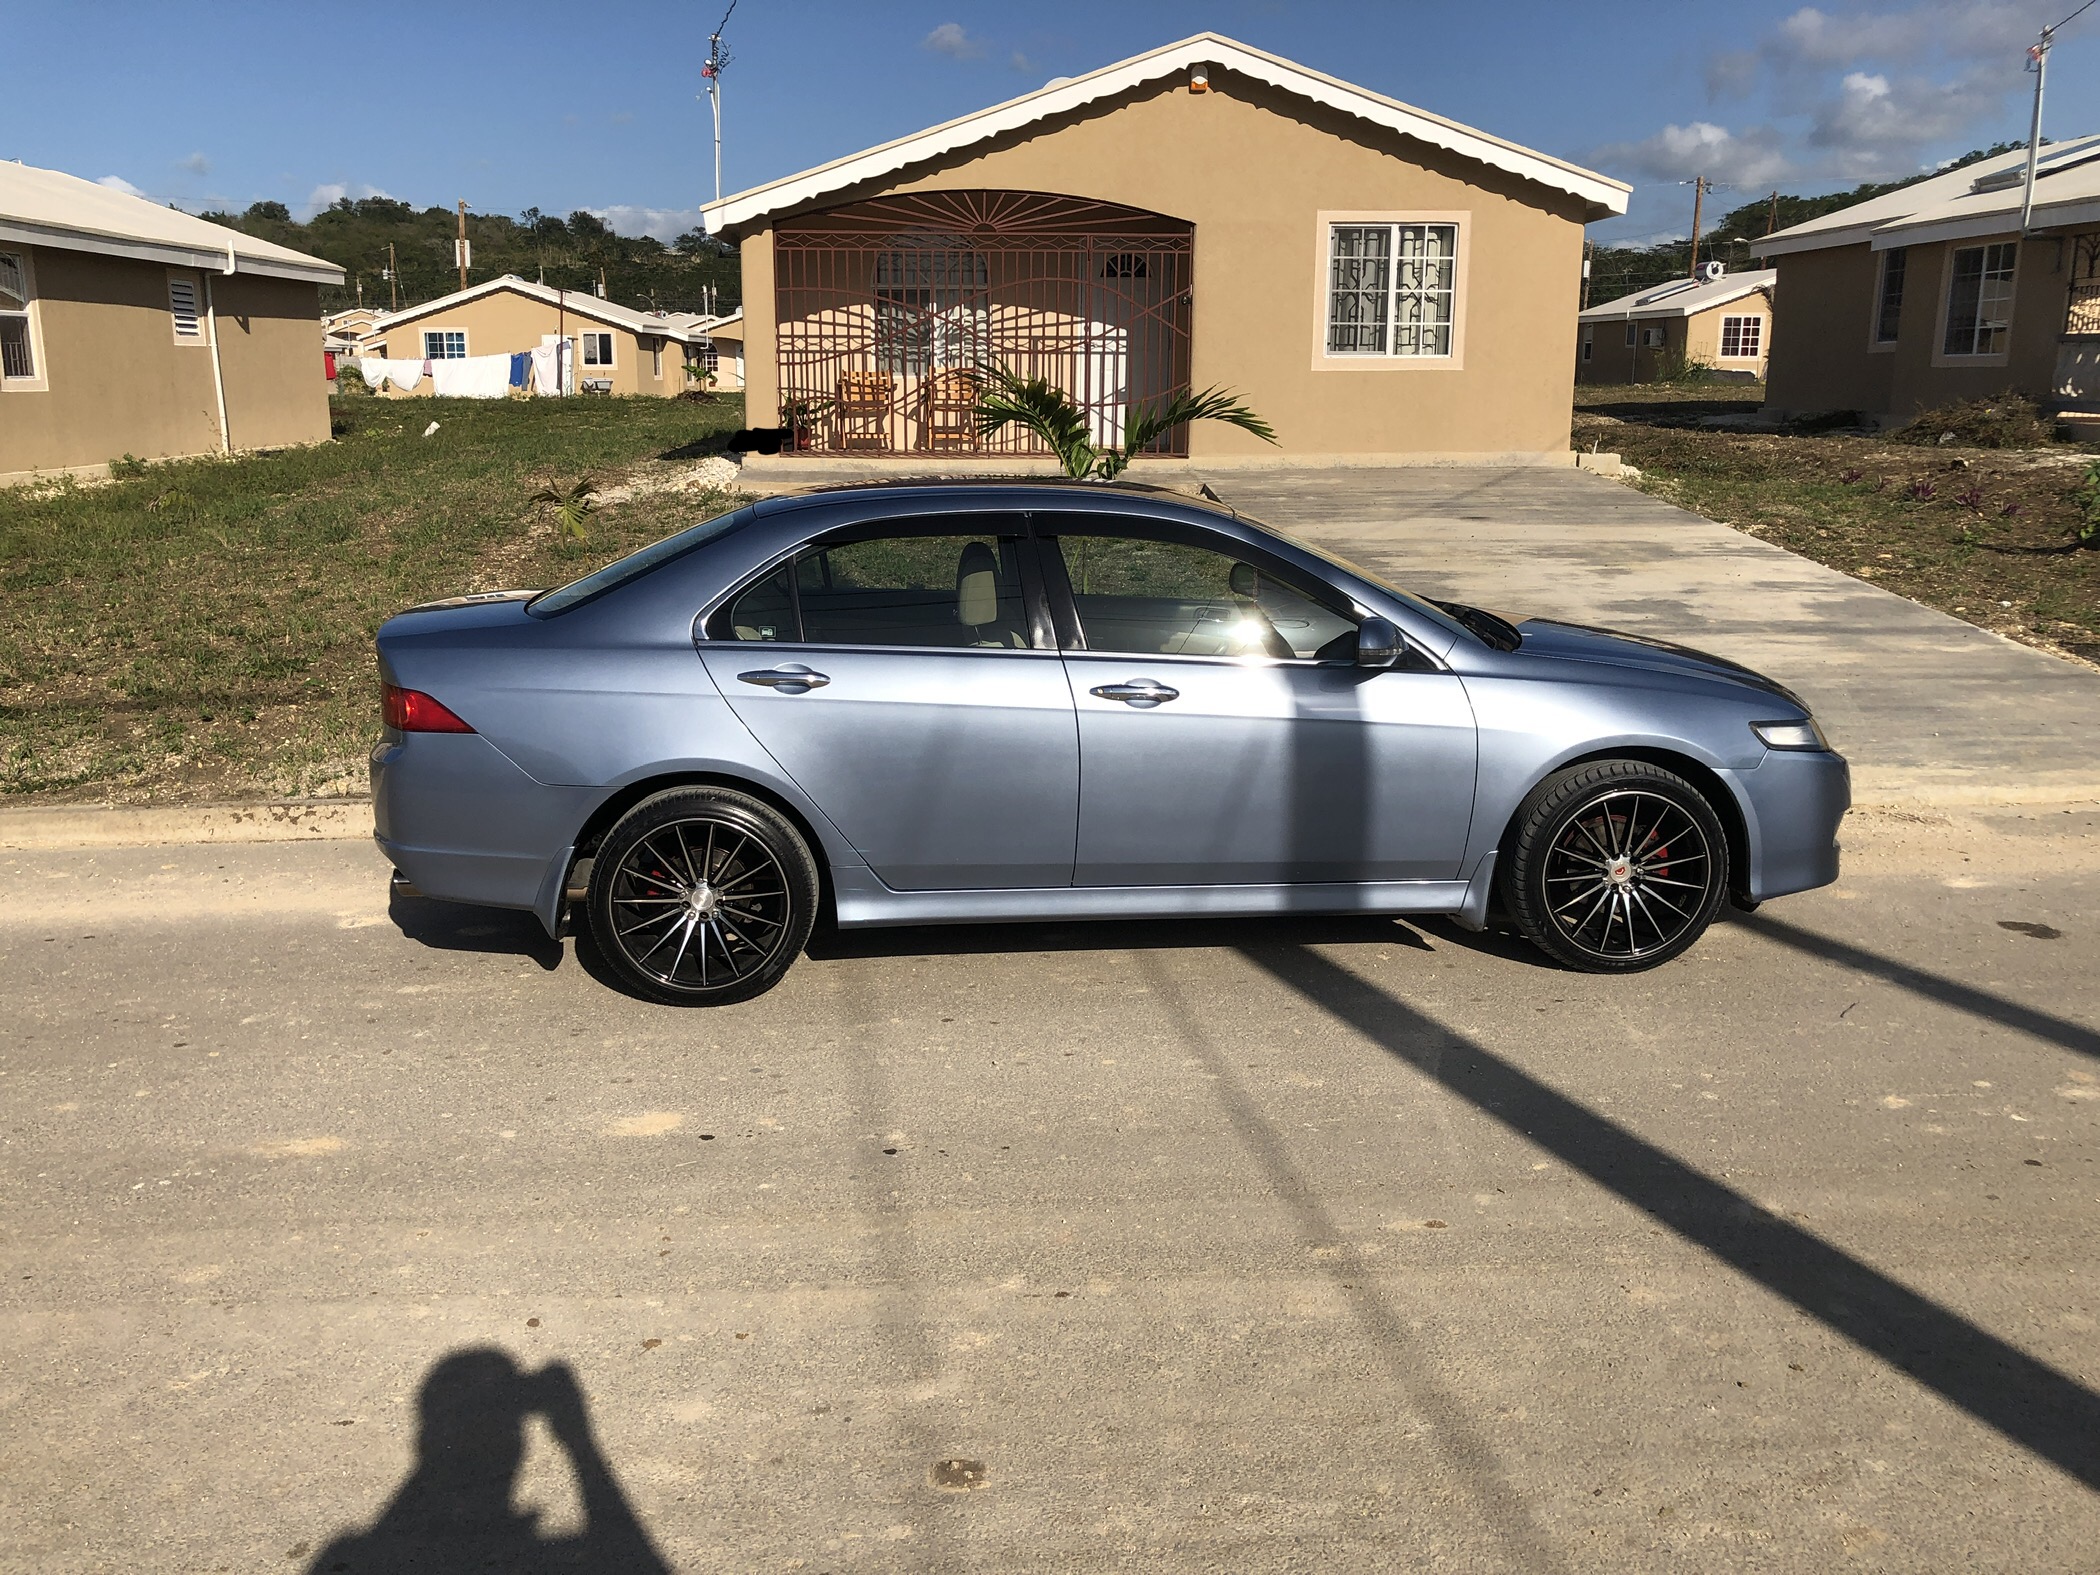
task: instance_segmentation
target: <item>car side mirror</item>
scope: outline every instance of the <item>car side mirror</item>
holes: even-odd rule
[[[1355,664],[1361,667],[1389,668],[1398,661],[1404,649],[1404,641],[1396,627],[1387,619],[1375,615],[1365,619],[1359,627]]]
[[[1229,573],[1230,588],[1235,594],[1251,600],[1258,597],[1260,586],[1259,572],[1250,564],[1242,561],[1233,563]]]

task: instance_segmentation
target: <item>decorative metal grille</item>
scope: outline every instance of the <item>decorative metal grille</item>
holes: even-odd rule
[[[1192,225],[1121,205],[1048,194],[982,190],[910,194],[852,204],[791,220],[775,231],[776,297],[782,423],[799,434],[800,447],[819,451],[1032,454],[1045,452],[1036,438],[1012,426],[986,440],[977,435],[973,409],[985,367],[998,366],[1060,385],[1085,412],[1096,442],[1119,443],[1130,410],[1188,385]],[[1185,455],[1186,430],[1177,428],[1146,452]]]
[[[2100,336],[2100,231],[2075,236],[2073,263],[2064,335]]]

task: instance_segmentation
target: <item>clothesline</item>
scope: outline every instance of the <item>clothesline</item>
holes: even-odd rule
[[[529,351],[482,356],[422,359],[363,357],[354,364],[368,386],[377,393],[389,386],[402,393],[412,393],[427,375],[431,380],[431,392],[437,397],[506,398],[514,388],[542,397],[561,395],[573,367],[573,350],[566,344],[541,346]]]

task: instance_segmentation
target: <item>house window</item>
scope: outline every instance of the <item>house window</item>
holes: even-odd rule
[[[1625,328],[1625,345],[1629,348],[1635,347],[1638,342],[1638,328],[1634,322],[1628,321]]]
[[[1882,268],[1876,315],[1875,344],[1893,344],[1898,338],[1907,267],[1907,248],[1894,248],[1882,253]]]
[[[1948,356],[1997,355],[2007,350],[2018,243],[2004,242],[1954,250],[1943,349]]]
[[[651,358],[651,373],[653,378],[660,380],[663,374],[662,357],[662,340],[652,337],[647,340]]]
[[[1456,224],[1397,223],[1389,224],[1333,224],[1329,231],[1329,303],[1326,345],[1327,354],[1408,357],[1448,357],[1452,354],[1458,231]]]
[[[467,357],[467,336],[465,330],[442,330],[438,331],[426,331],[422,334],[424,359],[463,359]]]
[[[29,309],[32,297],[26,262],[20,253],[0,253],[0,382],[37,378],[37,369]]]
[[[582,349],[582,364],[590,367],[611,368],[614,364],[613,334],[607,332],[603,333],[593,332],[581,335]]]
[[[717,372],[719,368],[719,352],[717,347],[711,340],[691,348],[691,361],[709,372]]]
[[[1654,325],[1643,329],[1642,342],[1647,348],[1662,348],[1667,342],[1667,328],[1663,325]]]
[[[204,337],[198,283],[193,277],[169,276],[168,291],[175,340],[202,343]]]
[[[1582,331],[1580,349],[1580,360],[1585,363],[1591,362],[1593,356],[1595,335],[1595,329],[1593,325],[1586,325]]]
[[[985,257],[959,236],[931,232],[898,236],[892,249],[876,258],[874,350],[876,367],[891,374],[918,376],[940,367],[971,366],[983,361],[988,312],[988,267]]]
[[[1723,359],[1754,359],[1761,354],[1763,319],[1757,316],[1724,316],[1721,327],[1721,343],[1720,354]]]

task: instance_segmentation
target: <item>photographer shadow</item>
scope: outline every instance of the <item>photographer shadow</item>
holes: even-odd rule
[[[434,1365],[420,1390],[417,1462],[391,1501],[367,1529],[334,1538],[307,1566],[307,1575],[404,1575],[408,1572],[504,1571],[508,1575],[669,1575],[670,1568],[636,1517],[593,1436],[584,1397],[572,1371],[561,1363],[525,1373],[500,1349],[474,1348],[452,1352]],[[573,1467],[583,1513],[583,1529],[573,1535],[544,1536],[538,1510],[521,1511],[513,1501],[526,1451],[526,1421],[541,1416]]]

